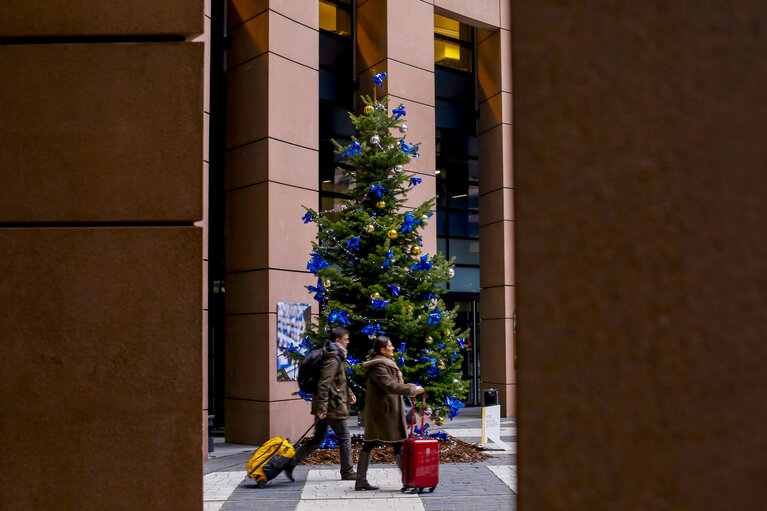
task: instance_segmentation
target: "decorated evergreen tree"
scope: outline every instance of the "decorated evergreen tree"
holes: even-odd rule
[[[433,214],[435,199],[431,198],[414,209],[404,208],[407,192],[421,183],[421,179],[402,168],[412,159],[418,157],[418,144],[406,143],[405,107],[400,105],[388,115],[388,96],[378,99],[365,96],[363,114],[350,116],[358,134],[349,146],[343,147],[334,141],[338,151],[354,169],[341,169],[351,183],[347,197],[334,210],[318,212],[306,207],[304,222],[317,222],[318,232],[307,268],[317,276],[316,286],[307,287],[321,305],[318,321],[312,324],[305,340],[304,350],[322,345],[332,327],[343,326],[351,332],[350,371],[359,382],[363,380],[361,363],[372,343],[369,339],[382,334],[389,336],[397,351],[394,358],[401,367],[405,381],[418,383],[426,389],[427,404],[437,425],[458,414],[469,385],[461,379],[462,350],[466,348],[466,331],[456,331],[454,320],[457,311],[447,309],[442,298],[447,289],[443,285],[453,275],[452,260],[446,261],[441,252],[431,256],[424,252],[419,230],[425,226]],[[385,74],[375,75],[376,84],[381,84]]]

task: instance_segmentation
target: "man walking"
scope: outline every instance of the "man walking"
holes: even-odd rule
[[[349,417],[349,404],[356,403],[356,397],[349,389],[347,381],[347,347],[349,343],[349,332],[341,327],[335,327],[330,334],[330,339],[326,341],[323,350],[323,365],[317,391],[313,396],[311,413],[317,417],[314,435],[310,441],[299,447],[292,460],[284,470],[289,480],[294,481],[293,470],[299,463],[317,449],[325,438],[329,426],[337,435],[340,452],[341,480],[356,480],[356,475],[352,462],[350,433],[346,422]]]

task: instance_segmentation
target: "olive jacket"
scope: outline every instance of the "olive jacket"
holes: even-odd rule
[[[398,367],[394,361],[382,355],[378,355],[363,363],[365,374],[367,378],[364,415],[365,441],[401,442],[408,436],[402,397],[404,395],[412,396],[416,394],[417,385],[404,383]]]
[[[312,400],[312,414],[316,415],[320,413],[327,414],[327,419],[347,419],[349,415],[349,401],[351,393],[348,387],[346,371],[346,358],[339,350],[335,349],[334,343],[326,343],[323,349],[323,365],[320,378],[318,382],[318,390]]]

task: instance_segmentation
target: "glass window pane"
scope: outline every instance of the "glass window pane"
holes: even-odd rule
[[[435,39],[434,45],[435,59],[436,64],[467,72],[472,72],[472,54],[471,49],[456,43],[441,39]]]
[[[479,268],[474,268],[454,267],[455,274],[450,283],[450,291],[455,292],[480,292],[479,279],[480,273]]]
[[[478,213],[474,212],[460,211],[451,211],[448,213],[449,231],[449,236],[455,236],[478,237]]]
[[[438,210],[436,214],[437,218],[437,235],[447,235],[447,228],[445,220],[445,211]]]
[[[437,240],[437,248],[438,252],[440,252],[444,255],[446,259],[449,259],[447,249],[447,239],[442,237],[438,237]]]
[[[455,20],[436,14],[434,16],[434,32],[443,36],[464,41],[471,41],[471,27]]]
[[[339,9],[335,4],[324,0],[320,0],[319,7],[319,21],[320,29],[346,36],[350,35],[351,20],[349,12],[343,9]]]
[[[456,257],[455,264],[472,264],[479,265],[479,240],[451,239],[450,242],[450,257]]]
[[[479,189],[477,185],[468,185],[468,207],[471,209],[478,209],[479,205],[479,193],[478,191]]]

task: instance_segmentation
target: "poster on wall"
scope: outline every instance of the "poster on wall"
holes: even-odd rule
[[[304,332],[311,320],[311,308],[309,303],[300,303],[278,302],[277,307],[277,341],[278,345],[277,356],[277,381],[292,381],[297,379],[298,366],[296,361],[292,361],[283,354],[292,347],[298,349],[301,345]]]

